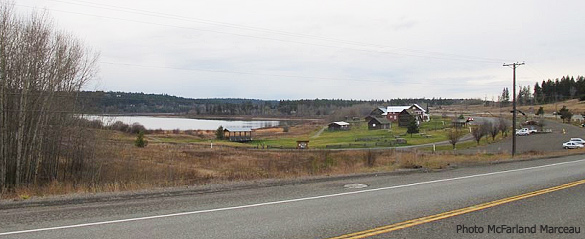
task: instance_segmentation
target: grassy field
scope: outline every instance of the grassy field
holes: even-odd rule
[[[14,191],[1,194],[1,198],[24,200],[31,197],[73,193],[88,193],[143,190],[153,188],[266,179],[279,179],[300,178],[314,176],[327,176],[377,172],[387,172],[399,169],[409,169],[424,168],[429,170],[442,169],[459,165],[510,160],[510,154],[460,154],[446,145],[446,150],[433,153],[423,150],[404,152],[392,149],[376,150],[369,149],[346,151],[314,150],[252,150],[248,148],[220,146],[212,149],[205,144],[193,143],[178,143],[150,142],[144,149],[134,146],[134,136],[117,132],[108,132],[98,147],[95,160],[89,163],[86,169],[89,176],[87,181],[71,182],[53,182],[47,185],[40,185],[18,188]],[[547,155],[565,155],[585,152],[584,149],[544,154],[534,152],[517,156],[516,159],[540,157]],[[458,145],[459,148],[476,144],[474,141]],[[335,135],[337,131],[330,134]]]
[[[76,182],[63,182],[55,181],[49,184],[24,187],[2,194],[1,198],[23,200],[31,197],[61,194],[143,190],[152,188],[266,179],[276,179],[299,178],[311,176],[340,175],[374,172],[387,172],[402,168],[416,168],[439,169],[462,163],[485,162],[508,159],[510,155],[460,155],[447,146],[445,151],[432,153],[424,150],[415,150],[411,152],[400,152],[394,149],[374,150],[368,149],[345,151],[318,150],[330,144],[373,143],[369,141],[355,141],[360,138],[373,138],[377,140],[392,140],[396,136],[406,138],[408,145],[421,144],[446,140],[442,121],[439,119],[422,125],[421,132],[431,136],[427,138],[420,134],[406,135],[406,128],[395,127],[391,130],[368,130],[365,123],[354,124],[350,131],[324,131],[319,137],[311,138],[325,125],[316,123],[294,126],[285,132],[282,128],[272,128],[260,130],[257,135],[260,140],[244,144],[213,140],[215,136],[213,131],[197,132],[165,132],[147,135],[148,145],[144,148],[133,146],[136,135],[101,129],[100,138],[96,147],[95,159],[84,166],[84,179]],[[250,149],[261,143],[294,147],[297,139],[310,139],[310,145],[313,150],[262,150]],[[458,148],[468,144],[475,146],[475,142],[458,144]],[[213,141],[214,147],[210,148]]]
[[[349,130],[332,131],[325,129],[321,134],[317,136],[317,132],[322,128],[327,126],[322,126],[304,135],[296,135],[293,137],[287,137],[287,135],[283,135],[279,138],[267,138],[257,137],[254,141],[247,143],[253,145],[265,145],[274,147],[295,148],[297,140],[310,140],[309,144],[310,148],[322,149],[331,146],[341,146],[345,148],[366,148],[385,147],[392,146],[390,142],[400,138],[405,139],[407,143],[393,146],[416,145],[444,141],[447,140],[446,132],[442,129],[451,121],[440,117],[429,122],[422,123],[420,127],[420,133],[410,135],[406,133],[407,129],[403,127],[398,127],[395,123],[391,129],[379,130],[369,130],[366,122],[352,122]]]

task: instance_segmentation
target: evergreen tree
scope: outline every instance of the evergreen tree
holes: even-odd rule
[[[224,135],[224,128],[221,126],[219,126],[216,131],[215,133],[216,137],[216,139],[221,140],[223,140],[225,138]]]
[[[503,89],[502,94],[500,98],[501,102],[500,102],[502,107],[508,106],[510,102],[510,95],[507,87]]]
[[[563,120],[563,124],[565,121],[570,122],[573,115],[573,114],[570,110],[565,107],[567,106],[563,106],[561,110],[559,110],[559,114],[561,115],[561,119]]]
[[[534,91],[533,96],[534,94],[534,99],[535,103],[544,103],[543,94],[542,88],[539,86],[538,82],[537,82],[534,87]]]
[[[144,131],[140,131],[135,141],[135,146],[140,147],[142,148],[147,146],[148,143],[149,142],[144,139]]]
[[[542,106],[540,108],[539,106],[538,112],[537,110],[536,115],[542,115],[543,117],[544,113],[544,110]]]
[[[419,126],[416,120],[413,118],[409,123],[407,130],[407,134],[408,132],[411,136],[412,138],[412,134],[417,133],[419,133]]]

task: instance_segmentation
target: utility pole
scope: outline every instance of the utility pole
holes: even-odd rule
[[[522,65],[526,64],[524,62],[520,63],[516,62],[516,63],[507,64],[503,64],[503,66],[511,66],[513,70],[513,111],[512,109],[513,117],[512,124],[513,132],[512,130],[513,135],[512,146],[512,157],[514,157],[516,153],[516,118],[517,114],[516,105],[516,68],[521,65]]]

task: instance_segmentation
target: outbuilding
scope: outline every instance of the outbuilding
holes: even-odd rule
[[[417,113],[410,109],[404,109],[398,116],[399,126],[402,127],[408,127],[409,123],[414,120],[417,124],[417,125],[420,124],[419,118],[417,115]]]
[[[333,122],[328,125],[328,129],[331,131],[340,130],[349,130],[350,123],[344,122],[340,121],[342,122]]]
[[[225,128],[224,131],[224,138],[232,142],[247,142],[252,140],[252,130],[249,128]]]
[[[391,121],[390,121],[386,118],[380,118],[372,117],[368,122],[368,129],[372,130],[377,129],[390,129],[391,127]]]

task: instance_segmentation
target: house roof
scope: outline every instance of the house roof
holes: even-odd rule
[[[370,121],[374,120],[381,124],[391,124],[391,121],[386,118],[376,118],[374,117],[368,122],[372,122]]]
[[[417,108],[423,112],[424,113],[426,113],[426,110],[417,104],[415,104],[411,105]]]
[[[250,128],[235,128],[228,127],[224,128],[224,131],[235,132],[250,132],[253,130]]]
[[[417,114],[413,111],[415,110],[409,109],[404,109],[404,110],[400,112],[400,115],[408,114],[409,115],[415,115]]]
[[[341,126],[349,126],[350,124],[346,122],[341,121],[339,122],[333,122],[330,124],[335,124]]]
[[[383,113],[380,115],[386,116],[388,112],[387,113],[387,108],[385,107],[379,107],[376,109],[378,109]]]
[[[389,113],[399,113],[406,109],[410,108],[412,106],[389,106],[386,108],[386,112]]]

